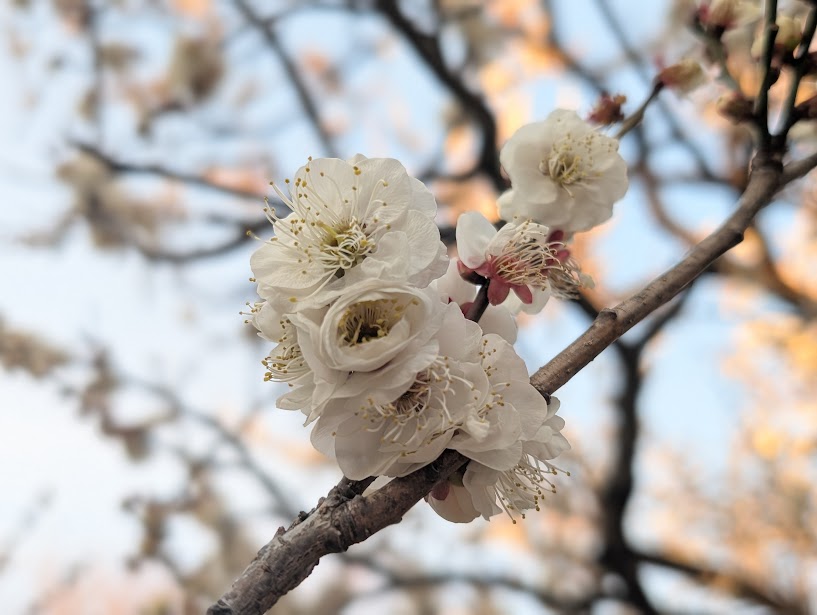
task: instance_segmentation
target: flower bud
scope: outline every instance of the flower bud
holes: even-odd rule
[[[621,107],[626,101],[626,96],[621,94],[611,95],[603,92],[587,118],[589,122],[603,126],[608,125],[622,121],[624,118]]]
[[[736,124],[751,120],[753,116],[753,109],[754,103],[752,99],[747,98],[738,92],[733,91],[720,97],[716,103],[716,107],[719,114]]]
[[[800,43],[802,32],[802,27],[800,21],[784,15],[777,17],[778,33],[774,43],[789,52],[793,51]]]
[[[666,87],[668,87],[682,94],[689,93],[701,85],[706,82],[706,76],[701,66],[697,61],[690,59],[684,59],[679,62],[664,69],[660,72],[656,78],[656,82]]]

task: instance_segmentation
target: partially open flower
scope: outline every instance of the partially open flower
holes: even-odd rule
[[[618,141],[603,134],[572,111],[559,109],[552,112],[546,120],[521,127],[508,141],[500,152],[500,160],[512,183],[512,190],[499,200],[500,216],[506,220],[531,220],[568,234],[589,229],[611,218],[613,204],[625,195],[628,185],[626,163],[618,152]]]
[[[266,370],[263,380],[286,383],[292,389],[277,399],[278,408],[292,410],[302,410],[305,414],[309,414],[315,387],[315,375],[305,360],[298,339],[298,331],[286,315],[278,312],[267,302],[260,302],[251,307],[252,323],[258,330],[261,337],[276,344],[272,351],[262,362]]]
[[[493,305],[503,304],[512,290],[523,304],[543,307],[555,282],[562,294],[569,294],[568,287],[572,284],[574,289],[584,284],[578,268],[564,242],[564,234],[560,231],[551,232],[548,227],[528,220],[518,223],[513,222],[505,225],[498,231],[484,216],[477,212],[468,212],[459,217],[456,232],[461,274],[467,275],[474,272],[487,280],[489,302]]]
[[[462,474],[456,473],[446,480],[437,484],[424,499],[438,515],[447,520],[456,523],[467,523],[479,517],[480,513],[474,506],[470,492],[462,485]]]
[[[798,18],[780,14],[776,17],[776,23],[778,30],[774,40],[774,49],[777,54],[790,55],[800,43],[802,36],[802,24]],[[759,59],[762,55],[765,42],[765,33],[761,32],[756,37],[752,45],[750,52],[753,58]]]
[[[758,10],[755,2],[743,0],[712,0],[711,3],[702,4],[698,11],[698,18],[703,26],[714,34],[722,33],[726,30],[745,24],[757,16]]]

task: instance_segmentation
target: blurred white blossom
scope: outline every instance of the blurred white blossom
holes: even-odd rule
[[[500,216],[506,220],[531,220],[567,234],[587,230],[604,222],[611,217],[613,204],[624,196],[628,187],[626,163],[618,152],[618,141],[603,134],[572,111],[559,109],[552,112],[545,121],[524,125],[512,135],[500,152],[500,160],[511,181],[512,189],[499,199]]]

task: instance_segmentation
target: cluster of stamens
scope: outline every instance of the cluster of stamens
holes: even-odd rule
[[[499,254],[491,258],[490,264],[495,276],[500,278],[508,284],[533,287],[541,290],[547,288],[549,279],[551,288],[556,280],[560,288],[575,287],[582,286],[578,265],[575,260],[569,258],[569,251],[562,239],[555,239],[546,227],[530,221],[524,221],[504,246]]]
[[[491,383],[491,387],[486,398],[477,410],[477,414],[480,420],[485,421],[488,413],[495,408],[502,408],[506,405],[502,392],[506,389],[511,386],[511,382],[501,382],[497,383]],[[497,347],[489,347],[487,340],[482,339],[482,348],[479,353],[483,369],[489,380],[493,377],[495,369],[493,362],[493,358],[497,351]]]
[[[290,253],[296,262],[304,266],[303,275],[307,275],[314,264],[319,263],[324,283],[343,276],[345,271],[357,265],[374,251],[378,238],[391,227],[380,223],[376,209],[387,205],[373,193],[361,218],[353,213],[358,208],[352,207],[335,180],[321,172],[322,181],[334,187],[335,195],[322,194],[313,188],[311,170],[308,164],[304,169],[305,175],[291,183],[289,179],[285,180],[285,184],[290,184],[289,197],[273,182],[272,187],[280,199],[293,213],[281,219],[270,205],[263,210],[274,226],[277,235],[269,241],[276,242]],[[384,187],[389,184],[384,180],[379,181],[377,187]],[[361,170],[355,166],[355,174],[360,176]],[[356,199],[357,186],[351,186]]]
[[[557,474],[557,469],[547,462],[539,460],[529,455],[524,455],[518,464],[510,470],[501,473],[497,482],[494,487],[498,502],[506,514],[510,516],[514,523],[512,512],[531,509],[540,510],[540,502],[544,497],[546,490],[556,494],[556,488],[546,476]],[[526,514],[520,512],[523,520]],[[549,488],[544,488],[544,484],[548,484]]]
[[[264,376],[264,381],[292,382],[307,373],[309,368],[305,361],[300,347],[297,342],[295,330],[288,318],[284,317],[278,322],[282,332],[277,340],[278,344],[273,350],[262,362],[267,370]]]
[[[568,133],[553,144],[547,158],[540,161],[539,170],[565,189],[570,195],[570,186],[588,178],[597,178],[602,176],[601,171],[596,168],[597,155],[600,149],[604,149],[608,153],[616,149],[615,141],[596,132],[589,132],[577,140],[572,134]]]
[[[406,445],[407,449],[416,450],[429,444],[442,435],[460,426],[449,408],[449,397],[454,395],[453,384],[458,381],[470,385],[462,378],[453,373],[448,358],[440,355],[429,367],[418,373],[410,387],[399,397],[391,402],[379,403],[370,397],[355,414],[368,423],[366,430],[373,432],[381,432],[381,445]],[[422,443],[416,442],[417,438],[421,439]]]
[[[420,303],[415,299],[401,301],[396,298],[381,299],[357,302],[348,307],[339,320],[337,332],[340,342],[348,346],[353,346],[386,336],[397,323],[403,318],[408,307]]]

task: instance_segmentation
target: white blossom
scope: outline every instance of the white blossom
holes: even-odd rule
[[[312,432],[312,442],[317,449],[335,458],[346,476],[353,479],[361,479],[371,475],[384,475],[399,462],[404,474],[433,461],[441,454],[457,431],[473,418],[474,406],[488,393],[489,381],[479,361],[481,331],[475,323],[465,320],[458,306],[450,303],[445,309],[444,319],[436,337],[423,349],[434,353],[410,355],[405,363],[396,362],[397,370],[388,364],[381,372],[354,375],[357,381],[341,388],[326,404]]]
[[[343,286],[346,274],[367,259],[378,257],[382,245],[397,241],[409,246],[402,258],[406,260],[408,281],[422,288],[444,272],[446,265],[445,250],[435,223],[436,205],[433,197],[421,182],[409,176],[403,166],[394,159],[368,159],[358,156],[351,162],[329,158],[311,160],[296,173],[287,196],[275,185],[276,193],[292,212],[284,218],[278,218],[269,207],[267,211],[273,223],[275,235],[252,255],[251,264],[261,297],[271,300],[297,302],[322,290]]]
[[[491,304],[500,304],[508,299],[512,289],[527,313],[536,313],[542,309],[552,293],[562,296],[573,296],[577,288],[588,285],[590,279],[581,273],[576,261],[572,259],[562,231],[552,231],[547,227],[529,220],[507,223],[499,231],[479,212],[468,212],[459,217],[457,225],[457,246],[461,263],[460,272],[466,274],[471,271],[486,279],[488,285],[488,298]]]
[[[613,204],[625,195],[628,185],[626,164],[618,152],[618,141],[603,134],[582,119],[573,111],[559,109],[552,112],[546,120],[521,127],[508,141],[500,152],[500,161],[511,179],[512,189],[499,199],[500,216],[506,220],[531,220],[567,234],[587,230],[609,219],[612,214]]]
[[[448,480],[438,483],[425,498],[435,512],[448,521],[459,523],[467,523],[479,517],[480,513],[475,507],[471,494],[462,483],[462,476],[458,473],[454,473]]]
[[[525,518],[525,510],[538,509],[547,492],[556,492],[548,477],[557,473],[557,468],[549,462],[571,446],[560,432],[565,422],[555,414],[560,405],[556,398],[551,398],[543,424],[534,433],[523,434],[521,440],[522,452],[515,465],[508,470],[497,470],[476,462],[470,462],[463,473],[450,477],[448,490],[444,485],[437,485],[426,499],[433,509],[446,519],[456,522],[467,522],[481,515],[486,519],[504,511],[511,516],[518,514]]]

